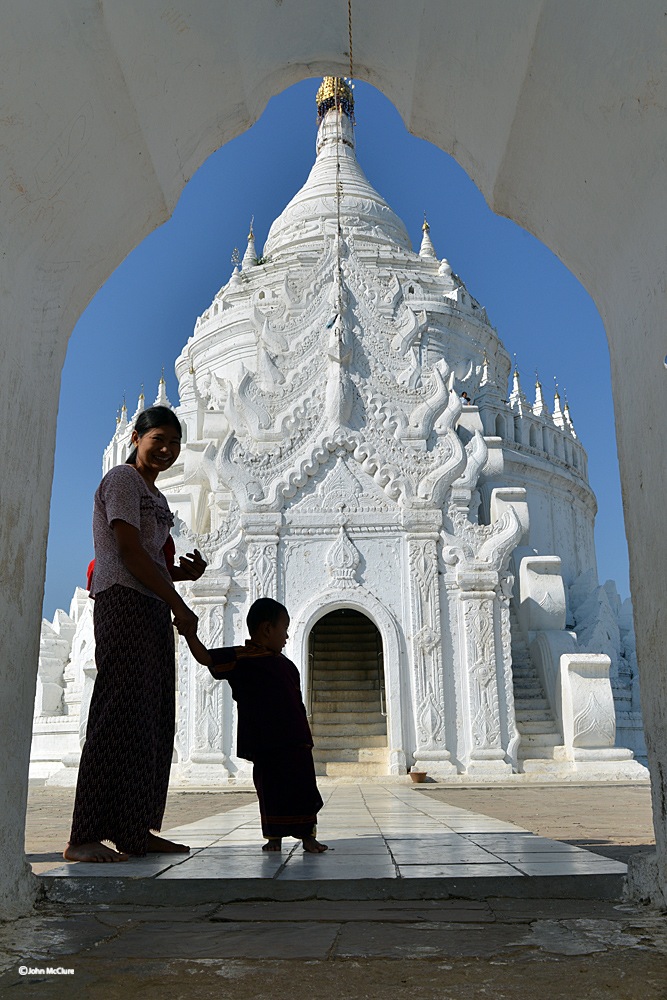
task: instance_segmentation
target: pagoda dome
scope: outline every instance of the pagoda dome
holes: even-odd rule
[[[339,220],[344,233],[353,235],[358,245],[370,244],[375,252],[379,245],[412,253],[412,246],[405,225],[368,181],[356,158],[353,125],[353,103],[351,90],[344,81],[326,77],[317,94],[320,121],[316,144],[317,157],[306,182],[272,224],[264,248],[264,256],[274,259],[307,245],[322,244],[325,237],[336,236]],[[340,207],[337,195],[337,177],[340,177]]]

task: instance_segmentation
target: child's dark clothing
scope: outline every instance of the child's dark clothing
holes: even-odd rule
[[[299,672],[295,665],[282,654],[276,654],[248,640],[244,646],[208,650],[212,660],[210,671],[214,678],[228,680],[238,709],[237,755],[253,762],[253,780],[258,794],[263,834],[268,838],[291,836],[299,839],[314,836],[317,814],[323,803],[317,787],[312,756],[313,741],[301,695]]]

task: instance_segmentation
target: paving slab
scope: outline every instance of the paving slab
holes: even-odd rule
[[[96,948],[96,956],[103,961],[117,957],[125,960],[149,955],[154,959],[164,958],[207,959],[269,958],[310,959],[327,957],[339,932],[338,924],[308,922],[250,925],[246,923],[212,923],[180,924],[175,928],[168,922],[135,924],[117,934],[111,939],[101,942]]]
[[[455,894],[472,900],[499,894],[490,887],[498,879],[504,896],[591,896],[617,899],[622,891],[625,865],[578,847],[538,836],[511,823],[441,803],[399,783],[331,786],[324,790],[325,805],[320,815],[320,836],[332,849],[321,855],[306,854],[294,840],[284,840],[282,853],[271,854],[261,851],[262,840],[256,802],[250,803],[165,832],[193,846],[191,855],[154,855],[114,865],[61,863],[41,876],[47,899],[69,901],[171,905],[254,899],[443,899]]]

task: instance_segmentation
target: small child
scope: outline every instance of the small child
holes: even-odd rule
[[[329,848],[316,840],[316,817],[323,804],[316,782],[312,753],[313,741],[301,695],[298,668],[281,653],[288,637],[289,616],[285,606],[270,598],[259,598],[251,607],[246,620],[250,638],[243,646],[207,650],[196,635],[196,626],[182,632],[195,659],[208,668],[214,678],[228,680],[238,708],[237,754],[253,762],[253,779],[258,796],[263,834],[268,841],[263,851],[281,851],[283,835],[303,840],[304,851],[320,854]]]

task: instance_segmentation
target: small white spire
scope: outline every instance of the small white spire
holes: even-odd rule
[[[125,431],[128,425],[128,414],[125,397],[124,395],[122,405],[120,410],[120,414],[117,418],[117,424],[116,433],[121,434]]]
[[[422,257],[437,260],[437,255],[430,236],[430,226],[426,218],[426,214],[424,212],[424,221],[422,227],[423,235],[419,255]]]
[[[519,371],[515,359],[515,364],[513,373],[512,390],[509,399],[510,404],[514,404],[517,403],[523,399],[523,393],[521,389]]]
[[[158,393],[153,405],[156,406],[158,405],[173,408],[167,396],[166,389],[166,384],[164,376],[164,367],[163,367],[161,376],[158,387]]]
[[[558,390],[558,384],[554,376],[555,389],[554,396],[553,420],[555,425],[562,428],[564,426],[565,422],[561,406],[560,396]]]
[[[251,219],[247,241],[247,246],[241,264],[241,270],[245,271],[252,267],[256,266],[257,255],[255,246],[253,226],[254,220],[254,215]]]
[[[144,388],[142,383],[140,394],[138,398],[137,405],[136,409],[131,421],[133,425],[136,421],[139,415],[145,408],[145,401]]]
[[[533,413],[537,416],[548,415],[548,409],[544,400],[541,383],[540,383],[538,375],[536,370],[535,397],[535,401],[533,407]]]

